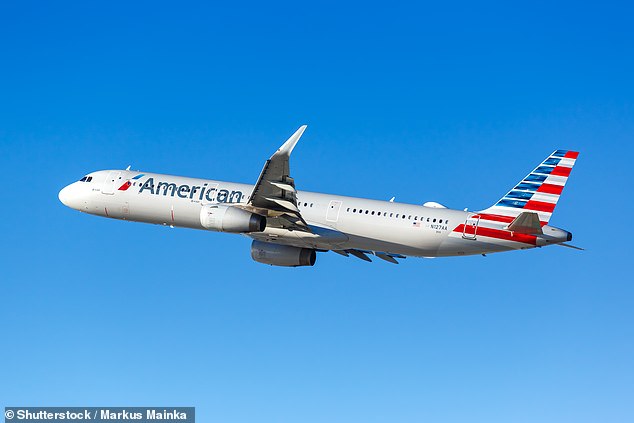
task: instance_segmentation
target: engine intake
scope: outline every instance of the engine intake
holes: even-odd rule
[[[277,266],[291,267],[308,266],[314,266],[316,259],[316,253],[314,249],[296,247],[254,240],[251,249],[251,257],[257,262]]]
[[[266,227],[266,217],[233,206],[217,205],[206,205],[202,207],[200,214],[200,221],[203,228],[215,231],[235,233],[263,232]]]

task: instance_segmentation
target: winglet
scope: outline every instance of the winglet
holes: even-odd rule
[[[276,152],[273,156],[284,156],[289,157],[300,138],[307,127],[307,125],[302,125]]]

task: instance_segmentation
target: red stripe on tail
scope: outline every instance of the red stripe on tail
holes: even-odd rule
[[[570,167],[556,166],[551,173],[551,175],[558,176],[563,176],[567,177],[569,176],[572,169]]]
[[[537,192],[544,193],[560,195],[562,193],[564,186],[544,183],[537,189]]]
[[[526,210],[531,210],[545,212],[552,213],[555,207],[555,203],[549,203],[537,201],[529,200],[526,204],[523,209]]]

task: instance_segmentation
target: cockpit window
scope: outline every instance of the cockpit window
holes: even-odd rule
[[[93,178],[91,177],[93,176],[89,176],[87,179],[87,182],[91,182]]]
[[[92,176],[85,176],[79,180],[81,181],[79,182],[91,182],[92,180]]]

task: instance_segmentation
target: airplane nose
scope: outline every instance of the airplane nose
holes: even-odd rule
[[[58,197],[61,203],[68,207],[72,208],[76,208],[76,202],[77,196],[75,191],[71,185],[65,187],[59,192]]]
[[[69,188],[70,187],[66,186],[59,192],[58,197],[61,203],[62,203],[67,206],[69,206]]]

